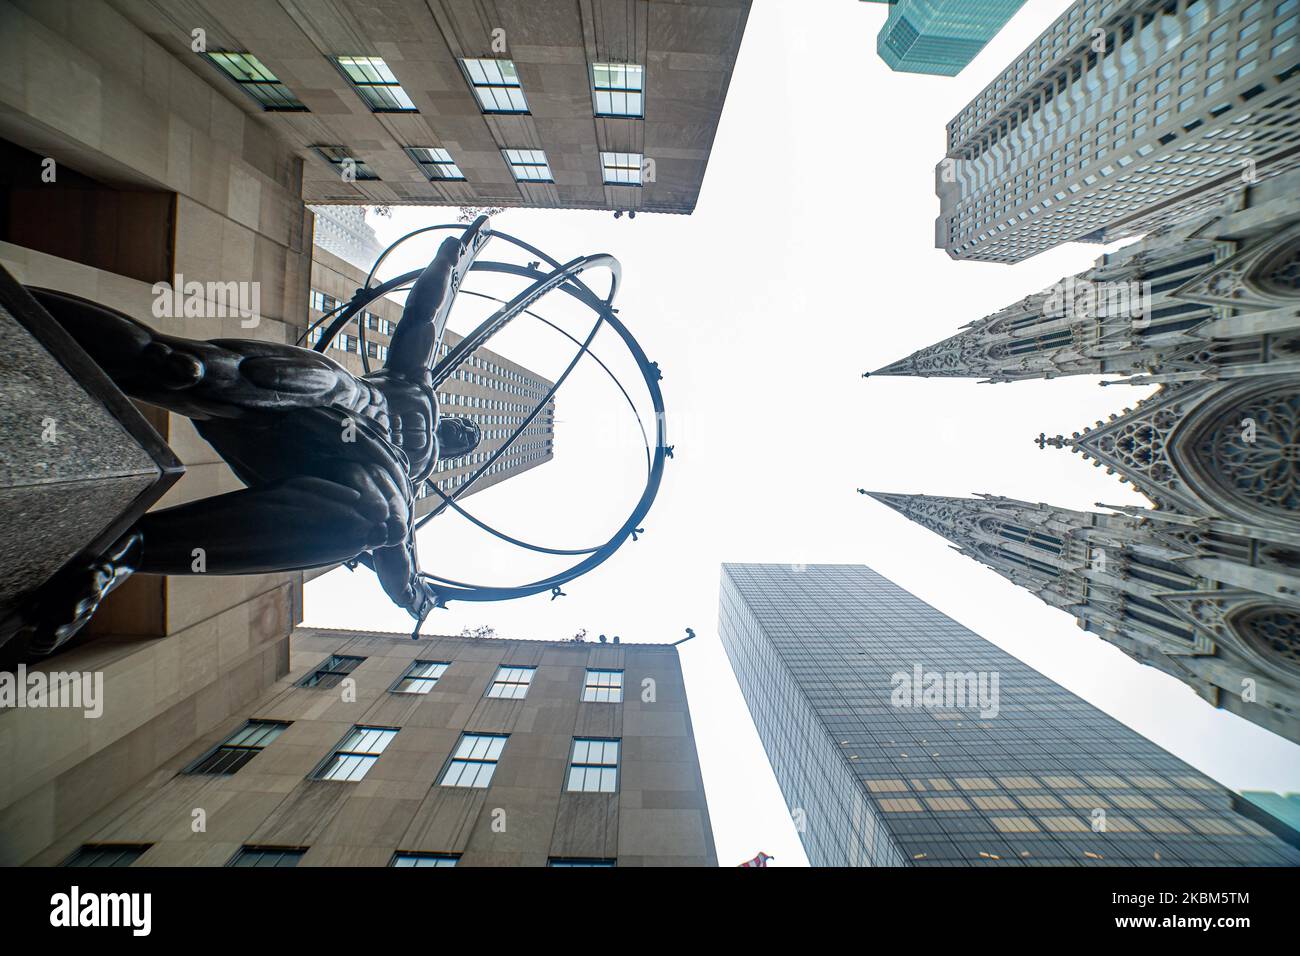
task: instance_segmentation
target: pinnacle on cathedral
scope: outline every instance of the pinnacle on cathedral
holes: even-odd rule
[[[970,499],[862,491],[948,540],[960,551],[1077,618],[1079,625],[1138,660],[1179,678],[1216,706],[1228,709],[1291,740],[1300,741],[1300,211],[1290,197],[1300,194],[1300,173],[1290,173],[1242,190],[1219,210],[1173,226],[1099,260],[1093,268],[967,326],[955,335],[878,369],[873,375],[980,377],[989,383],[1080,374],[1119,376],[1113,383],[1160,385],[1135,405],[1068,436],[1038,435],[1039,448],[1067,449],[1133,485],[1152,505],[1088,513],[988,495]]]

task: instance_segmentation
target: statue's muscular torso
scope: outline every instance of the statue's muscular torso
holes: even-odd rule
[[[382,370],[361,379],[380,393],[383,399],[382,424],[394,445],[404,453],[408,460],[408,474],[416,484],[429,474],[437,464],[438,448],[436,438],[439,412],[434,391],[430,385],[393,377]]]

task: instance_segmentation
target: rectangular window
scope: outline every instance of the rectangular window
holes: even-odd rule
[[[338,307],[339,303],[334,296],[312,289],[310,303],[312,309],[323,312],[327,312],[332,311]]]
[[[464,181],[466,178],[447,150],[433,147],[404,147],[405,152],[421,169],[431,181]]]
[[[644,113],[643,95],[644,85],[644,69],[642,65],[630,64],[595,63],[592,67],[592,77],[594,112],[597,117],[642,117]]]
[[[354,670],[366,658],[334,654],[326,659],[318,668],[300,680],[298,686],[307,687],[333,687],[338,685],[343,678]]]
[[[623,671],[619,670],[589,669],[586,672],[582,697],[582,701],[593,702],[623,702]]]
[[[575,738],[571,759],[567,785],[569,791],[613,793],[617,791],[618,762],[620,745],[619,740]]]
[[[391,689],[394,693],[426,694],[431,691],[450,665],[445,662],[422,661],[416,660]]]
[[[501,150],[508,163],[516,180],[523,182],[553,182],[552,174],[544,151],[532,149],[516,149],[509,148]]]
[[[484,113],[527,113],[529,108],[513,61],[506,59],[466,59],[461,60],[464,71]]]
[[[61,865],[71,867],[123,867],[131,865],[150,848],[151,844],[87,844],[82,846]]]
[[[488,689],[486,696],[494,698],[517,699],[523,699],[526,695],[536,669],[535,667],[512,667],[502,666],[498,670],[491,685]]]
[[[250,720],[223,743],[191,765],[185,773],[194,774],[223,775],[234,774],[284,731],[288,724],[281,722]]]
[[[458,865],[459,855],[453,854],[418,853],[404,853],[400,852],[395,854],[390,864],[391,867],[454,867]]]
[[[314,775],[315,779],[352,782],[362,779],[398,732],[398,729],[355,726],[326,761],[320,766]]]
[[[330,145],[316,145],[309,147],[314,151],[324,160],[335,167],[343,181],[358,181],[379,180],[378,175],[361,159],[352,154],[344,146]]]
[[[305,112],[309,109],[293,95],[288,89],[256,56],[246,52],[222,52],[213,51],[202,54],[260,104],[265,111]]]
[[[261,868],[286,867],[296,867],[306,851],[307,848],[243,846],[227,865],[233,867],[257,867]]]
[[[642,173],[643,155],[636,153],[614,152],[601,152],[601,159],[604,184],[631,185],[642,185]]]
[[[373,112],[416,112],[416,106],[402,88],[394,75],[382,58],[374,56],[339,56],[332,58],[336,65],[352,84],[360,96]]]
[[[463,734],[440,781],[442,786],[485,788],[489,785],[507,739],[508,735]]]
[[[548,859],[547,867],[612,867],[616,866],[616,860],[612,858],[553,858]]]

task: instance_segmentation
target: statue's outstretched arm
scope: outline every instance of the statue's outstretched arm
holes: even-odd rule
[[[488,219],[480,215],[459,238],[448,238],[440,246],[434,258],[417,279],[406,301],[402,316],[392,336],[385,368],[395,376],[414,381],[422,381],[433,364],[456,293],[487,238]]]
[[[421,620],[428,614],[432,601],[419,576],[413,534],[404,543],[390,547],[375,549],[371,554],[373,568],[385,592],[394,602],[408,611],[414,617]]]

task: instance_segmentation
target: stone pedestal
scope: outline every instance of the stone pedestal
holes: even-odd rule
[[[183,466],[150,425],[77,344],[4,269],[0,268],[0,373],[0,535],[0,611],[49,578],[72,557],[96,553],[113,542],[162,496],[183,472]]]

